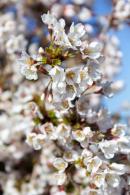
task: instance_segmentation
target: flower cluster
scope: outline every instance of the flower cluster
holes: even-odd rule
[[[17,23],[14,19],[14,15],[12,13],[8,13],[1,16],[0,27],[0,37],[1,53],[7,52],[7,54],[12,54],[16,52],[21,52],[25,47],[27,43],[22,33],[24,31],[24,27],[21,23],[21,25],[18,31],[16,30],[17,28]],[[19,31],[21,32],[18,32]]]
[[[48,76],[48,83],[45,91],[43,96],[50,101],[53,99],[53,103],[58,104],[65,108],[65,110],[72,106],[72,101],[81,96],[81,94],[87,93],[91,93],[101,91],[104,93],[103,87],[105,86],[105,80],[103,85],[101,80],[102,76],[102,73],[99,68],[99,64],[102,57],[101,53],[102,47],[101,43],[97,41],[92,41],[90,42],[83,39],[85,35],[85,27],[81,24],[71,25],[68,33],[65,32],[65,21],[62,19],[58,20],[52,15],[48,12],[47,14],[42,15],[42,19],[44,23],[48,25],[48,28],[51,32],[50,33],[51,44],[44,49],[40,47],[39,52],[36,56],[30,56],[24,52],[20,60],[19,61],[21,65],[21,72],[27,79],[32,80],[38,80],[38,74],[43,74]],[[75,64],[74,58],[80,57],[80,61]]]
[[[115,2],[114,12],[113,16],[115,21],[113,22],[117,25],[118,25],[122,23],[124,20],[126,23],[130,16],[130,1],[128,0],[124,1],[126,0],[120,0]]]
[[[94,193],[97,194],[114,194],[117,187],[121,186],[117,194],[122,194],[122,190],[127,184],[129,178],[125,179],[125,175],[130,173],[129,163],[127,159],[129,155],[129,141],[130,137],[126,135],[126,126],[121,124],[115,124],[106,109],[98,109],[97,104],[93,104],[94,96],[101,95],[111,96],[112,90],[111,84],[106,80],[100,67],[103,60],[102,51],[103,47],[99,41],[88,41],[88,36],[83,25],[81,24],[71,25],[66,33],[65,22],[63,19],[57,20],[53,15],[49,13],[42,15],[42,20],[46,25],[47,23],[50,34],[50,43],[48,47],[39,49],[38,55],[34,56],[30,56],[23,52],[20,62],[21,72],[28,80],[37,80],[39,75],[45,86],[39,101],[32,111],[39,109],[41,112],[37,117],[37,122],[34,115],[35,127],[32,132],[28,134],[26,142],[36,150],[42,150],[47,162],[47,176],[46,174],[46,170],[42,170],[46,176],[46,181],[53,187],[50,189],[54,191],[53,186],[63,186],[61,192],[66,195],[71,189],[71,193],[88,194]],[[44,150],[48,146],[52,146],[51,154],[48,156]],[[80,185],[80,190],[79,192],[78,185]],[[106,48],[106,52],[110,50]]]

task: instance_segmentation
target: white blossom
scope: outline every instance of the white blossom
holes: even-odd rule
[[[49,177],[49,183],[51,183],[53,185],[59,185],[57,186],[62,185],[65,183],[66,179],[66,174],[64,173],[55,173]]]
[[[69,30],[68,37],[71,43],[74,47],[74,48],[80,46],[81,46],[82,42],[80,39],[82,38],[85,33],[85,29],[83,25],[79,23],[79,24],[74,25],[74,23],[72,23]]]
[[[72,85],[76,83],[80,83],[80,75],[79,74],[80,68],[76,67],[72,67],[74,68],[68,68],[66,71],[66,83],[67,81],[68,85]]]
[[[65,161],[63,160],[65,159],[60,158],[56,158],[53,163],[53,166],[58,170],[61,172],[64,172],[68,165],[69,164]]]
[[[83,41],[81,48],[81,52],[83,56],[83,58],[89,58],[94,60],[99,58],[101,56],[102,44],[99,42],[94,41],[94,42],[89,43],[89,44],[85,41],[84,43]]]
[[[47,14],[43,14],[41,17],[43,22],[44,23],[48,25],[48,28],[51,28],[49,29],[53,28],[57,21],[55,17],[51,14],[48,12]]]
[[[46,136],[42,134],[30,133],[27,138],[26,142],[31,146],[33,146],[35,150],[40,150],[42,148],[46,138]]]
[[[96,156],[91,159],[87,161],[85,165],[87,166],[87,171],[92,174],[96,173],[101,165],[102,165],[102,160],[98,157]]]
[[[105,109],[101,109],[98,113],[98,118],[97,122],[96,122],[100,130],[100,131],[105,132],[109,129],[113,128],[112,127],[112,122],[110,118],[110,116],[107,110]]]
[[[34,58],[29,56],[26,52],[23,52],[20,59],[19,58],[20,68],[21,74],[22,74],[29,80],[36,80],[38,79],[37,68],[37,66],[41,63],[35,63],[35,59]]]
[[[15,52],[20,52],[24,50],[26,48],[27,42],[24,37],[23,35],[20,35],[16,37],[14,36],[12,36],[6,43],[6,47],[7,51],[9,54],[13,54]]]
[[[97,173],[97,175],[96,173],[92,179],[92,183],[93,183],[99,188],[103,186],[104,186],[105,178],[105,174],[103,173]]]
[[[48,138],[53,140],[57,139],[57,135],[55,129],[55,128],[52,123],[46,122],[48,123],[43,124],[45,125],[40,126],[40,129],[41,133],[45,134]]]
[[[74,139],[79,142],[80,142],[84,141],[86,136],[85,137],[85,133],[81,130],[75,130],[77,131],[72,131],[72,133],[73,139]]]
[[[109,173],[106,175],[106,181],[110,186],[115,188],[119,186],[120,182],[120,178],[117,174]]]
[[[118,146],[116,140],[109,140],[111,141],[107,140],[105,140],[99,143],[99,147],[103,153],[106,158],[109,159],[113,158],[116,152],[118,152]]]
[[[125,135],[126,128],[126,125],[124,124],[115,124],[111,131],[112,133],[112,135],[116,136],[120,136],[118,137],[123,136]]]
[[[78,153],[72,150],[68,151],[67,150],[64,154],[63,159],[64,157],[65,161],[69,162],[73,162],[77,160],[78,158]]]
[[[69,137],[71,129],[70,126],[68,126],[63,123],[62,122],[59,126],[58,124],[57,131],[58,137],[62,139],[67,138]]]
[[[87,138],[91,138],[93,135],[93,133],[90,127],[85,127],[84,126],[83,131]]]

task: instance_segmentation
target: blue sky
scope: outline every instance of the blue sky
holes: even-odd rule
[[[119,79],[123,80],[125,84],[125,88],[119,93],[113,97],[109,99],[106,99],[105,102],[108,108],[111,112],[116,111],[118,111],[121,104],[122,103],[126,100],[130,102],[130,27],[126,26],[124,26],[124,28],[119,31],[113,33],[119,38],[120,42],[120,46],[123,53],[123,62],[122,60],[123,65],[122,65],[120,74],[114,79]],[[111,0],[97,0],[95,1],[94,10],[95,10],[97,14],[104,14],[104,15],[111,12]]]
[[[119,31],[116,33],[120,41],[121,51],[122,49],[123,54],[123,58],[122,62],[123,64],[121,68],[121,72],[120,73],[115,79],[120,79],[124,81],[125,85],[124,89],[118,94],[114,96],[114,97],[109,100],[107,100],[107,103],[109,107],[112,111],[114,111],[118,110],[120,104],[126,100],[130,102],[130,27],[125,26],[121,31]]]

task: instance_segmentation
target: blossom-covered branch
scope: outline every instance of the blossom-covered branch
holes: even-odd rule
[[[121,193],[127,182],[126,175],[130,173],[130,169],[127,157],[130,151],[128,148],[130,137],[125,134],[126,126],[121,124],[114,124],[110,116],[106,110],[102,108],[96,108],[91,101],[90,96],[96,94],[105,95],[109,97],[113,94],[113,89],[110,84],[105,78],[100,68],[103,58],[102,51],[103,47],[101,43],[97,41],[90,41],[83,25],[81,24],[71,25],[67,32],[65,29],[65,22],[63,19],[57,20],[53,15],[49,13],[42,15],[42,20],[46,25],[47,23],[50,34],[50,42],[45,49],[40,48],[37,56],[33,57],[23,53],[20,61],[21,63],[21,72],[27,79],[32,80],[40,79],[41,78],[45,87],[38,101],[35,102],[34,108],[38,106],[39,110],[35,112],[34,119],[35,125],[33,131],[27,135],[27,143],[36,150],[42,149],[45,157],[48,168],[46,179],[50,186],[62,186],[62,193],[67,193],[71,184],[72,194],[89,194],[93,193],[102,194],[114,194],[118,186],[119,190],[117,194]],[[50,153],[49,158],[45,148],[48,147],[52,146],[51,151],[47,148]],[[79,184],[80,186],[80,193],[79,190]]]

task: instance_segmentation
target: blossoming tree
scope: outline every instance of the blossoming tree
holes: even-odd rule
[[[118,1],[113,1],[113,12],[111,16],[97,20],[102,26],[97,36],[91,36],[94,27],[87,25],[83,25],[83,20],[92,16],[91,7],[93,1],[88,1],[89,5],[85,6],[86,1],[80,0],[74,0],[74,5],[58,5],[53,1],[41,1],[47,9],[53,3],[54,3],[48,12],[41,16],[42,21],[48,30],[44,40],[42,46],[37,49],[38,45],[29,45],[27,41],[28,34],[25,33],[25,27],[22,22],[20,13],[19,20],[15,21],[13,16],[9,24],[7,16],[3,16],[3,23],[1,23],[1,36],[5,38],[3,44],[2,54],[6,53],[5,59],[12,65],[11,69],[8,63],[3,71],[3,80],[0,80],[1,88],[1,101],[0,105],[1,113],[0,121],[1,133],[0,143],[1,149],[0,166],[4,168],[0,172],[2,181],[0,181],[1,191],[4,195],[42,195],[103,195],[116,195],[129,194],[130,176],[130,137],[128,133],[128,129],[125,124],[121,124],[116,116],[111,116],[107,110],[102,105],[102,96],[109,97],[122,88],[122,83],[118,81],[112,84],[111,80],[118,71],[120,66],[122,54],[119,48],[119,43],[116,37],[107,35],[109,28],[118,28],[124,23],[128,23],[130,6],[130,2]],[[68,21],[68,13],[70,18],[77,12],[80,22],[75,24]],[[58,15],[55,13],[56,5],[63,9],[65,12]],[[29,10],[30,6],[28,1],[21,4],[17,3],[20,10],[27,4]],[[16,64],[17,54],[22,53],[17,66],[20,67],[20,71],[16,69]],[[17,31],[17,22],[20,22],[22,27]],[[58,19],[63,13],[65,19],[62,18]],[[24,50],[27,46],[29,54]],[[3,82],[7,76],[9,81]],[[79,9],[82,3],[82,11]],[[10,37],[10,31],[14,35]],[[37,30],[34,34],[40,33]]]

